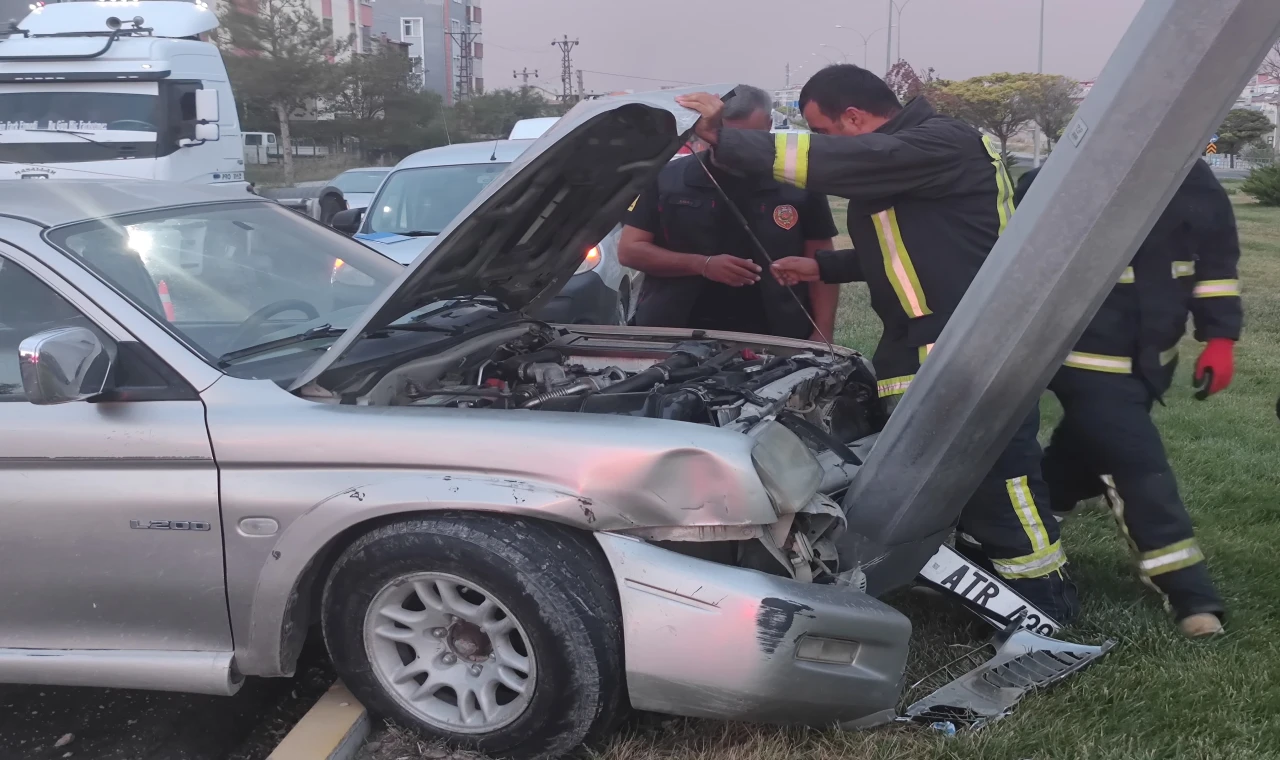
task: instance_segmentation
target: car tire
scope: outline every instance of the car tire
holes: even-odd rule
[[[519,760],[556,758],[607,735],[621,716],[625,698],[620,605],[602,549],[588,536],[556,524],[471,513],[451,513],[389,524],[360,537],[346,549],[331,570],[323,594],[322,629],[335,669],[356,697],[372,711],[454,746]]]

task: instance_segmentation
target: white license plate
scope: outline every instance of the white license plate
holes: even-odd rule
[[[919,573],[921,577],[1000,617],[1011,619],[1025,611],[1026,615],[1021,627],[1044,636],[1053,636],[1061,629],[1061,625],[1015,592],[999,578],[971,562],[947,545],[943,545]],[[997,618],[988,618],[989,622],[999,625]]]

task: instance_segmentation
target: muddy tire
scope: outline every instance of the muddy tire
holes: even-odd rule
[[[332,569],[324,590],[322,620],[324,637],[337,672],[355,695],[373,712],[455,746],[522,760],[560,757],[585,742],[594,742],[611,732],[624,707],[625,695],[620,608],[606,558],[591,536],[548,523],[463,512],[388,524],[361,537],[347,548]]]

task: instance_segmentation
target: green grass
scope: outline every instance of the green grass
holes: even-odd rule
[[[1183,641],[1157,598],[1138,582],[1125,546],[1106,513],[1090,512],[1067,521],[1063,538],[1084,604],[1082,619],[1063,635],[1077,641],[1117,640],[1119,646],[1093,668],[1044,693],[1025,699],[1010,717],[979,732],[946,739],[919,728],[884,728],[856,734],[684,721],[655,722],[606,750],[606,758],[622,760],[782,760],[786,758],[887,758],[1161,760],[1176,758],[1280,758],[1280,424],[1274,411],[1280,388],[1280,209],[1264,209],[1235,194],[1244,254],[1241,265],[1246,311],[1246,334],[1238,349],[1235,382],[1228,392],[1201,403],[1192,398],[1189,376],[1199,346],[1188,339],[1180,375],[1163,408],[1155,413],[1215,578],[1229,606],[1228,635],[1207,643]],[[917,627],[912,650],[916,660],[935,659],[951,644],[977,641],[985,632],[959,616],[910,599],[906,606]],[[865,285],[844,287],[837,340],[869,353],[879,336],[879,323],[868,307]],[[1050,396],[1044,410],[1046,430],[1058,413]],[[843,225],[843,201],[832,206]]]

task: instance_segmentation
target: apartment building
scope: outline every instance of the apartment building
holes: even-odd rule
[[[440,93],[449,105],[471,94],[483,94],[484,86],[482,29],[483,15],[480,0],[378,0],[372,7],[371,32],[374,36],[386,35],[389,39],[406,44],[423,89]]]

